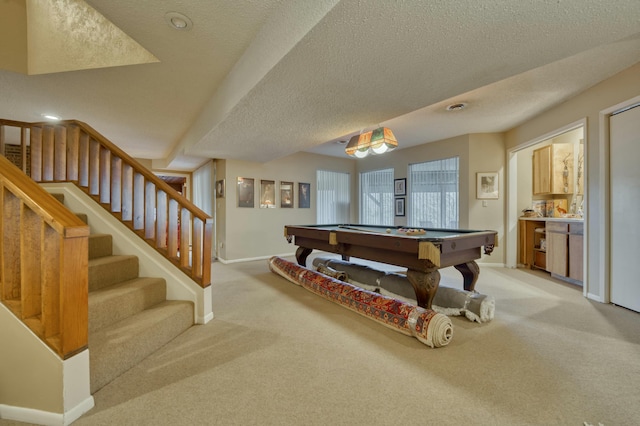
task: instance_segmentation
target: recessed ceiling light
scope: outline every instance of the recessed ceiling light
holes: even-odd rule
[[[345,140],[339,140],[335,142],[338,144],[343,145],[347,143],[349,141]]]
[[[449,111],[459,111],[465,109],[467,105],[466,103],[455,103],[457,104],[452,104],[446,107],[446,110]]]
[[[60,117],[50,114],[41,114],[42,117],[49,120],[59,121],[60,119]]]
[[[177,30],[181,30],[182,31],[191,29],[193,25],[192,21],[186,15],[176,12],[169,12],[165,14],[165,20],[169,26]]]

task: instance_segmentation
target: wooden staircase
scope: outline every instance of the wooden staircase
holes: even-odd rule
[[[66,424],[93,407],[93,393],[181,333],[195,323],[205,323],[213,318],[211,303],[211,256],[212,218],[88,125],[74,120],[55,123],[29,123],[0,119],[0,311],[15,339],[0,343],[8,357],[20,358],[27,350],[31,355],[15,365],[0,364],[0,376],[9,380],[0,385],[1,392],[14,385],[11,395],[0,392],[0,416],[11,415],[15,419],[47,419],[45,423]],[[56,190],[70,196],[64,203],[89,213],[92,227],[49,194]],[[33,358],[50,385],[42,388],[32,373]],[[42,391],[46,398],[33,397],[33,388]],[[11,162],[2,154],[12,150]],[[140,270],[146,275],[157,275],[162,278],[140,276]]]
[[[139,276],[138,259],[136,255],[113,255],[113,237],[108,234],[93,234],[89,234],[88,322],[88,339],[90,358],[90,390],[92,394],[135,365],[193,325],[194,311],[193,303],[188,301],[166,300],[166,281],[162,278]],[[76,214],[87,224],[88,220],[85,214]],[[64,197],[57,194],[52,195],[64,204]]]

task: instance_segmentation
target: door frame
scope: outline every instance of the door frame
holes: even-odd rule
[[[583,192],[584,206],[588,205],[588,175],[587,171],[588,157],[588,136],[587,119],[585,118],[578,120],[509,149],[506,154],[506,171],[507,175],[506,184],[506,197],[507,219],[505,261],[506,267],[513,268],[517,268],[518,236],[518,222],[520,214],[517,210],[517,180],[518,176],[517,163],[517,158],[518,152],[555,137],[578,128],[583,128],[584,160],[584,167],[583,176],[585,188]],[[586,209],[584,215],[583,260],[583,294],[587,297],[588,281],[587,267],[588,241],[588,229],[587,222],[588,209]]]
[[[599,163],[600,173],[598,177],[599,185],[603,192],[602,200],[605,206],[597,226],[605,231],[600,239],[599,251],[603,254],[602,258],[603,266],[600,270],[600,274],[599,278],[601,299],[602,303],[610,303],[611,279],[611,264],[610,260],[611,252],[611,193],[610,164],[611,160],[610,155],[610,117],[615,114],[640,104],[640,95],[600,111],[599,116],[599,128],[600,132],[599,139],[599,150],[602,154],[599,158]]]

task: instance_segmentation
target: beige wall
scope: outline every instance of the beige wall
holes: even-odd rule
[[[273,255],[294,254],[296,246],[286,243],[283,234],[283,227],[288,224],[316,224],[315,186],[317,170],[327,170],[350,173],[352,193],[351,200],[351,222],[358,222],[358,173],[392,167],[396,178],[407,178],[408,164],[458,156],[460,161],[460,228],[495,230],[499,232],[499,244],[490,257],[482,258],[483,263],[504,263],[502,242],[504,213],[504,193],[501,188],[499,200],[487,200],[487,207],[482,207],[482,200],[476,200],[476,172],[498,171],[500,178],[500,188],[504,187],[504,142],[502,134],[476,134],[462,136],[406,149],[400,149],[384,155],[357,160],[304,153],[298,153],[269,163],[258,163],[229,160],[217,161],[217,179],[226,179],[226,198],[216,200],[217,249],[220,260],[226,262],[267,257]],[[311,209],[301,209],[297,208],[297,192],[294,208],[259,209],[259,191],[261,179],[280,181],[293,181],[297,187],[298,182],[311,183]],[[236,182],[237,177],[255,178],[255,208],[237,208]],[[395,226],[406,226],[406,217],[396,217]]]
[[[219,259],[224,262],[268,257],[274,255],[294,254],[296,247],[287,243],[284,237],[284,225],[316,223],[316,212],[315,195],[317,170],[325,170],[350,173],[352,189],[356,186],[355,162],[348,158],[338,158],[306,153],[298,153],[284,158],[265,163],[260,163],[232,160],[224,160],[224,167],[218,168],[216,179],[226,179],[226,197],[216,201],[216,206],[218,223],[217,244]],[[260,192],[260,180],[272,180],[276,182],[277,192],[281,181],[294,182],[295,191],[294,208],[275,208],[267,209],[259,208]],[[254,208],[237,208],[236,182],[238,177],[254,178]],[[311,205],[309,209],[301,209],[297,207],[297,186],[299,182],[311,183]],[[351,210],[352,220],[356,217],[357,203],[352,201]],[[280,196],[276,196],[277,204]]]
[[[357,161],[357,173],[393,167],[395,178],[407,178],[409,164],[448,158],[458,156],[460,169],[459,206],[459,227],[465,229],[498,230],[499,243],[491,256],[483,256],[482,262],[491,263],[504,263],[502,238],[505,208],[504,185],[504,169],[505,165],[504,146],[503,134],[473,134],[461,136],[404,149],[399,149],[381,156],[373,156]],[[498,200],[487,200],[487,207],[483,207],[482,200],[476,199],[476,175],[480,172],[499,172],[500,195]],[[395,226],[407,226],[407,217],[396,217]],[[357,187],[353,196],[357,198]]]
[[[0,68],[6,70],[26,74],[28,69],[27,54],[27,22],[26,1],[2,1],[2,13],[0,13]]]
[[[637,64],[598,84],[570,100],[507,132],[506,137],[506,146],[508,150],[516,149],[542,136],[553,132],[579,120],[586,119],[587,127],[585,134],[586,193],[585,198],[586,203],[587,253],[587,294],[596,300],[609,301],[605,283],[608,279],[605,263],[608,256],[608,215],[605,208],[608,198],[608,191],[606,187],[607,177],[608,148],[606,142],[606,130],[602,124],[606,122],[600,113],[640,95],[640,64]]]
[[[34,337],[16,317],[0,304],[0,341],[4,342],[0,347],[0,405],[33,409],[53,413],[63,413],[63,362],[38,339]]]

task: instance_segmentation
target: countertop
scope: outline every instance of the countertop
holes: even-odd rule
[[[567,218],[545,217],[519,217],[519,220],[535,221],[554,222],[583,222],[585,218]]]

